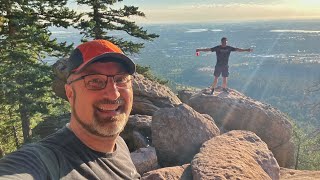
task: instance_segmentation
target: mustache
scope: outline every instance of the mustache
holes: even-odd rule
[[[121,98],[115,100],[105,99],[101,100],[95,103],[96,104],[120,104],[120,105],[124,104],[124,100]]]

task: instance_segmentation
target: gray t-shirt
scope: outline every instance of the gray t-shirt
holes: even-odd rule
[[[210,49],[212,50],[210,51],[214,52],[215,50],[217,58],[216,66],[227,66],[228,64],[228,62],[231,51],[236,51],[236,48],[229,46],[223,47],[220,45],[218,46],[216,46]]]
[[[88,179],[125,180],[139,179],[141,178],[136,169],[130,157],[130,153],[127,146],[122,138],[118,137],[116,141],[116,150],[111,153],[103,153],[95,151],[89,148],[78,139],[73,132],[66,127],[64,127],[55,133],[40,141],[39,142],[26,145],[17,151],[6,156],[0,160],[0,179],[21,179],[26,180],[30,179],[43,180],[48,179],[52,180],[63,179],[75,179],[80,180]]]

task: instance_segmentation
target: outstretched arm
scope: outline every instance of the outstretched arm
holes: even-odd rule
[[[212,48],[201,48],[203,49],[199,48],[195,50],[197,51],[195,52],[206,51],[212,51]]]
[[[8,155],[1,159],[0,160],[0,179],[24,179],[28,180],[41,179],[48,179],[49,175],[47,172],[48,170],[41,159],[39,154],[37,154],[41,152],[37,150],[36,151],[36,147],[25,145],[24,147],[19,150]],[[54,155],[48,156],[50,154],[44,153],[42,153],[41,156],[47,156],[51,158],[52,157],[48,163],[49,164],[53,166],[51,167],[57,167],[51,164],[55,162],[51,159],[54,159]]]
[[[252,52],[254,50],[250,48],[246,49],[236,48],[236,51],[239,52]]]

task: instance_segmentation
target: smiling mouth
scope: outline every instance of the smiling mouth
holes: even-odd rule
[[[103,112],[110,112],[119,111],[121,106],[113,107],[97,106],[99,107],[95,107],[98,111]]]

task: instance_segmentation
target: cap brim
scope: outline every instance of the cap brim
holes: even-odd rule
[[[115,62],[122,64],[127,70],[129,74],[134,74],[136,71],[136,66],[135,64],[130,58],[123,54],[119,53],[105,53],[90,60],[82,64],[77,68],[74,70],[72,71],[75,73],[79,73],[83,70],[89,65],[93,63],[98,61]]]

